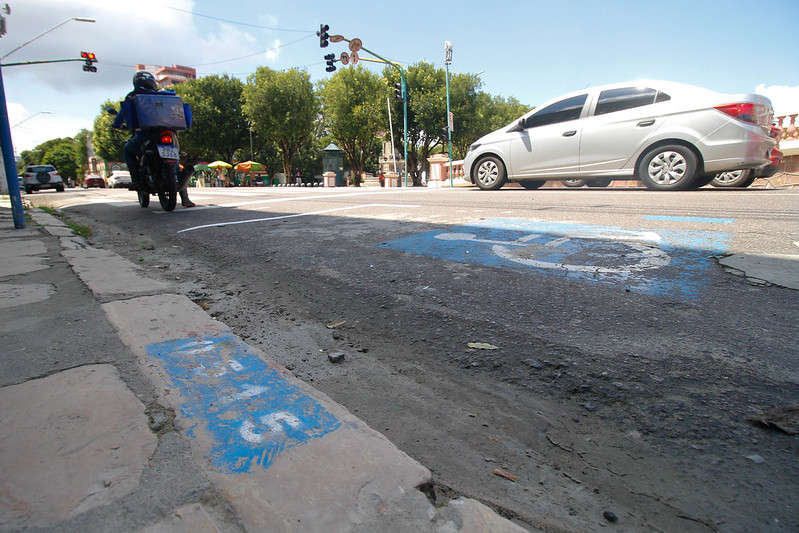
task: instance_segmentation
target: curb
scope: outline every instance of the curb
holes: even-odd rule
[[[299,380],[260,351],[240,340],[226,325],[211,318],[186,296],[173,293],[169,284],[148,278],[140,267],[111,252],[93,248],[52,215],[33,209],[30,216],[47,232],[59,238],[62,255],[105,312],[122,342],[136,354],[141,368],[156,388],[159,402],[175,410],[175,425],[188,441],[195,461],[232,506],[245,530],[343,532],[347,531],[516,532],[526,531],[475,500],[460,497],[439,508],[429,501],[424,491],[432,485],[432,473],[326,395]],[[164,521],[163,528],[173,530],[171,526],[182,513],[204,522],[213,521],[207,514],[190,506]],[[194,530],[189,519],[181,530]]]

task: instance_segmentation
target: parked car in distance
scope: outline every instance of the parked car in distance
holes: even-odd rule
[[[44,189],[54,189],[58,192],[64,192],[65,186],[59,172],[51,165],[28,165],[25,169],[22,179],[25,191],[27,194]]]
[[[108,179],[108,186],[112,188],[130,188],[132,182],[130,174],[128,171],[112,171],[112,172]]]
[[[106,188],[106,182],[101,176],[97,175],[90,175],[85,175],[83,182],[83,188]]]
[[[713,187],[724,188],[745,188],[751,185],[755,179],[760,177],[767,178],[772,176],[778,172],[781,167],[783,158],[783,154],[778,145],[771,150],[769,164],[765,167],[758,170],[751,169],[743,170],[737,170],[716,174],[710,183]],[[778,139],[782,136],[783,130],[779,126],[772,125],[770,134],[773,138]]]
[[[652,80],[621,83],[576,91],[550,101],[526,114],[512,124],[488,134],[472,144],[464,161],[464,176],[483,190],[499,190],[507,181],[514,181],[529,189],[539,188],[548,180],[584,179],[593,184],[605,183],[609,179],[640,180],[647,188],[655,190],[681,190],[707,185],[717,173],[741,169],[760,169],[766,166],[776,142],[769,134],[773,117],[771,102],[765,97],[753,94],[730,95],[679,83]]]

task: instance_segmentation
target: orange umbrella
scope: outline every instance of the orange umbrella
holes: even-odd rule
[[[265,165],[254,161],[246,161],[236,165],[234,168],[238,171],[248,172],[265,170]]]

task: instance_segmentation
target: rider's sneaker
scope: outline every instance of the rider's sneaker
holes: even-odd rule
[[[141,186],[140,183],[136,182],[131,182],[130,187],[129,185],[129,190],[133,191],[137,191],[141,190]]]

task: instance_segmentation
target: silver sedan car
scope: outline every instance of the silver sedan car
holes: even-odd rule
[[[464,175],[483,190],[497,190],[509,181],[515,181],[529,189],[539,188],[548,180],[567,180],[586,179],[588,184],[605,184],[620,179],[640,180],[647,188],[657,190],[682,190],[707,185],[719,172],[766,167],[776,141],[769,135],[773,117],[772,103],[765,97],[753,94],[731,95],[682,84],[660,81],[636,81],[592,88],[568,94],[542,105],[506,127],[486,135],[472,145],[464,161]]]

